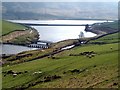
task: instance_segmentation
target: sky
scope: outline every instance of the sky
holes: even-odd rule
[[[0,1],[5,2],[119,2],[120,0],[0,0]]]

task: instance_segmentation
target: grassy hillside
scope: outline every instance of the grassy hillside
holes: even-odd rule
[[[111,34],[103,37],[96,40],[90,41],[90,43],[113,43],[120,42],[120,37],[119,36],[120,32],[112,34]]]
[[[18,64],[14,65],[6,66],[3,67],[3,88],[17,87],[36,88],[54,88],[52,87],[61,88],[91,88],[89,87],[98,88],[117,88],[118,86],[118,77],[119,79],[118,72],[118,53],[119,49],[118,46],[118,42],[113,43],[111,42],[107,43],[109,44],[100,44],[102,45],[96,44],[97,45],[93,44],[84,45],[73,48],[74,49],[64,51],[53,56],[56,58],[51,58],[45,57],[47,58],[38,59],[33,61],[25,62]],[[89,56],[91,55],[79,55],[79,53],[87,52],[91,52],[92,50],[94,53],[92,57]],[[7,74],[5,73],[11,70],[14,72],[22,72],[16,76],[14,76],[11,74]],[[106,38],[115,36],[115,38],[117,34],[113,34],[104,37],[100,39],[98,39],[102,41]],[[52,78],[51,80],[51,77],[55,77],[56,76],[55,75],[60,77],[58,78]],[[74,56],[70,56],[71,53]],[[108,38],[107,41],[109,41]],[[48,80],[46,78],[47,76]],[[50,77],[50,81],[49,79]]]
[[[117,27],[120,27],[119,23],[117,22],[119,21],[115,21],[113,22],[105,22],[100,24],[98,23],[93,24],[92,27],[92,32],[97,32],[99,35],[99,31],[100,33],[101,31],[106,33],[110,33],[118,31],[120,29]]]
[[[93,87],[110,87],[112,84],[112,87],[117,87],[117,85],[114,86],[114,83],[118,83],[117,79],[118,75],[118,47],[117,45],[119,44],[110,44],[106,45],[98,46],[100,45],[94,45],[83,47],[79,47],[75,48],[72,50],[63,52],[58,55],[55,55],[60,59],[47,59],[49,58],[40,59],[33,61],[16,65],[5,67],[3,67],[3,71],[7,71],[12,70],[16,72],[22,72],[26,71],[29,73],[24,73],[17,75],[19,76],[14,77],[11,75],[7,74],[3,74],[3,88],[17,87],[18,86],[26,87],[30,84],[33,85],[37,82],[38,82],[42,81],[45,76],[59,75],[63,78],[61,78],[57,80],[53,80],[48,82],[40,83],[34,86],[35,88],[48,87],[88,87],[92,86]],[[83,52],[86,51],[94,51],[97,53],[94,58],[89,58],[85,56],[69,56],[70,53],[74,54],[77,53]],[[70,72],[70,70],[74,70],[76,69],[82,71],[80,72]],[[33,74],[34,72],[38,72],[40,71],[43,73],[37,74]],[[110,49],[110,47],[113,47],[113,50]],[[73,80],[71,79],[72,77],[73,79]],[[65,74],[63,73],[66,72]]]
[[[17,24],[3,20],[2,21],[2,35],[3,35],[15,30],[21,30],[26,29],[26,27],[22,25],[18,24]]]
[[[1,42],[4,43],[15,44],[20,45],[24,45],[29,44],[35,42],[39,39],[39,35],[37,31],[37,30],[30,28],[29,28],[25,26],[20,24],[14,23],[8,21],[2,20],[2,35],[4,36],[0,37],[0,44]]]
[[[106,22],[102,24],[99,26],[97,27],[103,27],[101,28],[109,27],[113,29],[118,29],[118,21],[113,21],[115,22]]]

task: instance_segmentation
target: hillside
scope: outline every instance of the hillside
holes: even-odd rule
[[[13,23],[8,21],[2,20],[2,35],[7,34],[15,30],[21,30],[26,29],[28,28],[24,26],[19,24]]]
[[[4,19],[13,19],[17,20],[22,19],[24,20],[29,19],[40,19],[44,20],[55,19],[63,19],[61,20],[69,19],[67,20],[72,19],[103,19],[114,20],[118,19],[117,15],[118,9],[118,3],[116,2],[3,2],[2,5],[3,10],[2,15]]]
[[[112,33],[117,32],[119,32],[119,29],[120,25],[118,21],[114,21],[112,22],[108,22],[100,23],[96,23],[87,28],[86,31],[92,32],[98,34],[99,35]]]
[[[112,34],[98,39],[98,41],[102,41],[106,40],[106,44],[92,44],[92,43],[79,46],[69,50],[66,50],[57,54],[53,55],[51,56],[53,57],[47,57],[30,61],[24,62],[26,60],[38,55],[42,55],[51,51],[53,50],[48,49],[50,50],[45,49],[44,51],[36,50],[28,52],[24,52],[19,54],[18,55],[9,57],[5,59],[2,60],[5,61],[9,61],[10,65],[4,65],[3,68],[3,88],[16,88],[14,87],[21,88],[118,88],[118,77],[119,79],[118,72],[118,53],[119,49],[118,46],[118,42],[116,42],[118,39],[116,35],[118,34]],[[109,38],[113,37],[114,36],[117,38],[113,38],[114,41],[115,39],[115,42],[111,41]],[[11,73],[17,73],[16,77]],[[23,61],[20,63],[16,63],[20,60]],[[88,52],[90,53],[88,54],[84,54]],[[12,59],[12,58],[16,58],[17,59]],[[15,64],[13,66],[12,63],[13,63]]]
[[[120,42],[119,39],[120,41],[119,33],[120,35],[120,32],[112,34],[111,34],[100,38],[96,40],[90,41],[89,43],[95,44],[99,43],[100,44],[102,43],[107,44],[105,43],[109,44],[107,43],[113,43]]]
[[[93,27],[94,25],[97,29],[98,28],[102,29],[102,27],[104,31],[105,28],[110,28],[114,30],[118,30],[118,27],[120,27],[120,23],[119,25],[118,21],[115,21],[111,22],[106,22],[99,24],[93,24]]]
[[[27,27],[23,25],[14,23],[8,21],[2,20],[2,36],[0,36],[0,43],[15,44],[20,45],[24,45],[29,44],[35,42],[39,39],[39,35],[37,31],[38,30],[32,29],[34,28]]]

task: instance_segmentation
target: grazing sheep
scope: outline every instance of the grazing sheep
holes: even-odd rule
[[[92,58],[92,55],[89,55],[89,58]]]
[[[110,47],[111,50],[114,48]]]
[[[91,54],[92,57],[96,56],[94,55],[96,54]]]
[[[32,73],[34,74],[41,74],[43,72],[39,71],[37,72]]]
[[[13,77],[16,77],[18,75],[15,73],[14,72]]]

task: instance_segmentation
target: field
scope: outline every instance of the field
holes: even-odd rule
[[[90,43],[94,43],[98,42],[105,43],[114,43],[119,42],[120,37],[119,36],[120,32],[112,34],[111,34],[100,38],[96,40],[90,41]]]
[[[115,22],[108,22],[104,23],[99,27],[109,27],[114,29],[118,29],[118,26],[120,26],[118,23],[120,22],[117,21],[113,21]]]
[[[26,29],[26,27],[22,25],[18,24],[17,24],[3,20],[2,21],[2,35],[7,34],[15,30],[21,30]]]
[[[118,46],[118,42],[112,43],[113,42],[106,44],[101,44],[103,45],[95,44],[89,44],[76,47],[70,50],[66,50],[60,53],[54,55],[55,59],[46,57],[44,58],[31,61],[13,65],[8,65],[3,67],[3,88],[21,87],[26,88],[91,88],[89,87],[96,88],[117,88],[118,86],[118,77],[119,79],[118,72],[118,53],[119,49]],[[22,73],[14,77],[12,74],[6,74],[5,72],[9,71],[11,70],[15,72],[20,72]],[[90,52],[94,52],[94,54],[92,57],[85,55],[78,55],[79,53]],[[60,78],[51,78],[53,79],[50,78],[55,76],[55,75],[59,77]],[[114,36],[114,34],[109,36],[104,37],[107,38],[111,36]],[[48,77],[51,79],[46,80],[45,76],[46,77]],[[101,39],[99,40],[104,40],[102,39]]]

